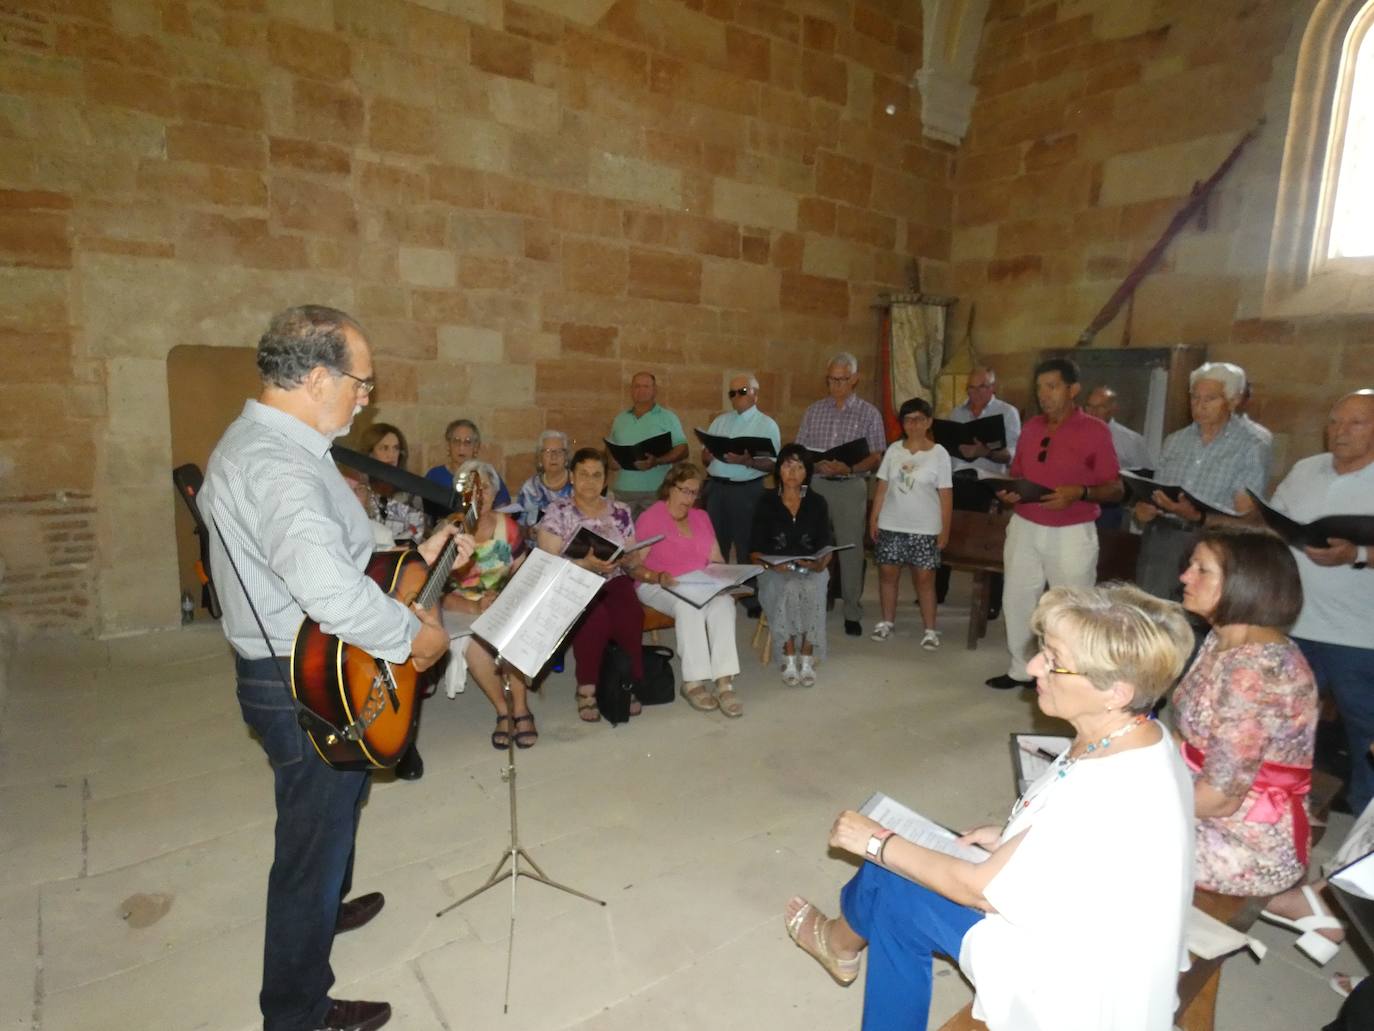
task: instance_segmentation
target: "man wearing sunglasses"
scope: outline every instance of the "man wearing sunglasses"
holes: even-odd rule
[[[1034,380],[1040,414],[1025,422],[1008,472],[1012,478],[1027,480],[1050,490],[1039,501],[1023,501],[1016,492],[998,491],[998,500],[1014,507],[1004,547],[1004,608],[1009,655],[1008,672],[985,681],[988,687],[1001,690],[1027,687],[1033,682],[1026,669],[1032,643],[1030,618],[1046,586],[1091,586],[1096,580],[1098,541],[1095,522],[1100,513],[1099,503],[1119,501],[1123,494],[1114,442],[1105,424],[1081,411],[1075,402],[1081,388],[1077,364],[1066,358],[1049,358],[1036,366]]]
[[[735,562],[747,563],[754,513],[762,490],[764,477],[774,469],[775,456],[743,453],[714,454],[708,449],[703,449],[703,460],[707,465],[708,477],[706,506],[723,558],[731,562],[731,546],[735,549]],[[781,446],[779,429],[775,420],[760,411],[757,405],[759,382],[752,374],[740,374],[731,378],[727,389],[731,410],[717,416],[708,427],[708,434],[728,438],[761,437],[771,440],[775,454]],[[751,598],[745,609],[753,616],[758,612],[758,603]]]

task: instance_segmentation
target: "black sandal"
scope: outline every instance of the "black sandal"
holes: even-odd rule
[[[503,751],[509,749],[510,739],[509,715],[499,713],[496,717],[496,729],[491,733],[490,740],[494,749]]]
[[[528,712],[514,717],[514,727],[517,728],[514,734],[514,740],[517,748],[526,749],[533,747],[539,737],[532,713]],[[530,730],[519,730],[520,725],[529,723]]]

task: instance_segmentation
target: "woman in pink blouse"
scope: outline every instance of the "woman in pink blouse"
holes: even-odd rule
[[[1194,775],[1197,824],[1195,878],[1200,887],[1232,896],[1270,896],[1294,884],[1304,875],[1310,838],[1305,799],[1310,787],[1318,703],[1313,674],[1296,645],[1284,633],[1302,607],[1302,592],[1297,567],[1289,548],[1278,538],[1256,531],[1227,528],[1205,532],[1194,547],[1189,565],[1181,576],[1184,608],[1211,623],[1211,630],[1173,697],[1184,757]]]
[[[705,568],[710,563],[723,561],[708,514],[695,506],[704,477],[701,468],[690,462],[680,462],[669,471],[659,489],[659,500],[641,514],[636,524],[636,536],[642,540],[662,534],[664,539],[651,546],[645,559],[646,580],[636,588],[641,602],[674,618],[683,676],[682,695],[695,710],[706,711],[718,709],[728,717],[740,717],[744,710],[733,688],[733,679],[740,671],[735,639],[735,603],[729,592],[715,596],[701,609],[668,591],[679,576]]]

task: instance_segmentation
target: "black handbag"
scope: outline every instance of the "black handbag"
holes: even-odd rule
[[[676,683],[671,663],[674,652],[666,647],[648,645],[643,648],[642,659],[644,678],[638,681],[632,679],[630,658],[626,652],[613,642],[608,642],[596,688],[597,707],[603,717],[613,726],[629,721],[631,697],[636,698],[644,705],[672,703],[676,695]]]
[[[675,652],[666,647],[655,645],[645,645],[642,651],[643,679],[631,686],[636,697],[645,705],[667,704],[673,702],[676,696],[676,681],[671,662]]]

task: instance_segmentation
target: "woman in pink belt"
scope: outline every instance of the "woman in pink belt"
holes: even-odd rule
[[[1182,576],[1184,608],[1209,622],[1211,630],[1173,697],[1184,758],[1194,775],[1196,827],[1195,882],[1204,889],[1235,896],[1272,896],[1300,880],[1305,870],[1310,836],[1305,802],[1310,786],[1318,701],[1313,675],[1297,646],[1284,633],[1302,607],[1302,592],[1297,567],[1289,548],[1275,536],[1255,531],[1224,527],[1203,533]]]

